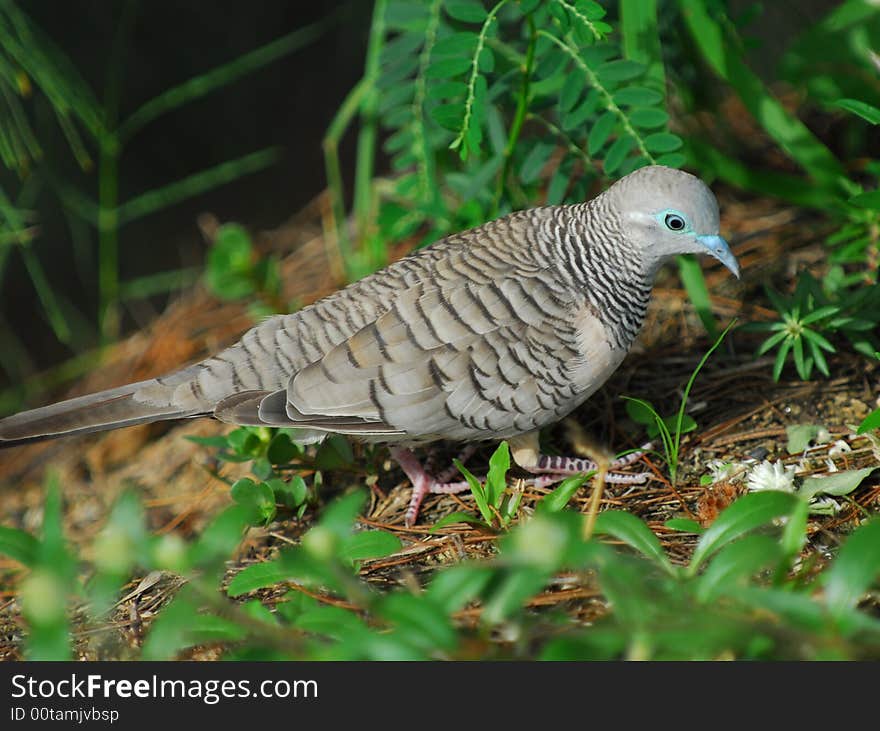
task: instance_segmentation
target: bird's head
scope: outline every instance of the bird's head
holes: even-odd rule
[[[715,196],[702,180],[686,172],[662,166],[648,166],[637,170],[616,182],[606,193],[612,200],[613,210],[621,211],[620,222],[625,238],[638,246],[648,270],[653,273],[665,260],[674,255],[691,253],[712,255],[722,263],[736,276],[740,276],[739,265],[728,244],[719,234],[719,209]]]

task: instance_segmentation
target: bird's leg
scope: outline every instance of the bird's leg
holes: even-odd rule
[[[534,432],[510,439],[511,450],[515,462],[528,472],[537,475],[534,479],[534,486],[542,488],[560,481],[568,476],[598,470],[598,465],[590,459],[543,455],[538,452],[537,432]],[[617,471],[632,464],[642,457],[652,447],[649,442],[639,450],[611,461],[604,481],[613,484],[641,484],[647,481],[651,473],[624,473]]]
[[[457,466],[453,464],[436,476],[436,480],[441,483],[448,482],[460,474]],[[457,459],[463,466],[476,451],[478,447],[474,444],[468,444],[462,449],[457,458]]]
[[[444,482],[433,477],[426,472],[411,450],[404,447],[396,446],[390,448],[391,457],[398,463],[412,483],[412,494],[405,515],[405,523],[407,527],[412,526],[415,522],[421,505],[425,497],[431,493],[451,494],[466,491],[469,487],[469,483],[465,481],[459,482]],[[447,476],[445,471],[442,476]]]

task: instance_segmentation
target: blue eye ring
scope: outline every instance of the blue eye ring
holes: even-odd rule
[[[665,215],[664,220],[664,225],[671,231],[678,233],[685,231],[687,228],[687,224],[684,218],[678,214],[670,212]]]

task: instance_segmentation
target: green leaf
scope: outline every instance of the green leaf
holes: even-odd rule
[[[337,434],[333,434],[323,441],[317,451],[315,458],[315,466],[317,470],[328,471],[351,465],[354,460],[352,449],[350,444],[344,436]]]
[[[703,529],[699,522],[686,518],[673,518],[665,521],[664,526],[670,529],[682,532],[693,533],[698,535],[703,533]]]
[[[880,409],[876,409],[867,416],[861,423],[858,428],[857,433],[861,435],[873,430],[880,429]]]
[[[559,95],[559,99],[558,103],[560,111],[563,114],[571,110],[579,100],[584,90],[584,80],[580,73],[570,73],[566,78]]]
[[[647,136],[645,139],[645,145],[649,152],[654,153],[663,153],[672,152],[682,147],[682,140],[676,135],[664,132],[659,132]]]
[[[664,125],[668,122],[669,117],[666,111],[658,108],[637,108],[630,110],[629,115],[630,122],[636,127],[649,129],[659,127]]]
[[[288,482],[278,479],[272,479],[266,482],[272,488],[276,502],[290,508],[295,508],[304,504],[308,496],[308,488],[303,478],[298,475],[294,475]]]
[[[601,64],[596,70],[597,75],[604,85],[614,85],[619,82],[629,80],[642,75],[645,70],[645,66],[638,62],[627,59],[620,59]]]
[[[432,601],[438,605],[448,614],[459,610],[469,603],[477,598],[492,578],[495,572],[489,567],[471,563],[453,566],[437,572],[431,581],[425,593]]]
[[[745,495],[726,508],[701,536],[688,568],[688,574],[692,576],[696,574],[702,564],[709,556],[746,533],[771,522],[777,518],[788,514],[796,507],[798,498],[791,494],[777,491],[763,491]]]
[[[830,612],[839,618],[847,609],[854,608],[865,593],[880,574],[880,520],[873,519],[853,532],[842,546],[836,559],[826,573],[825,592],[824,598]]]
[[[230,581],[227,588],[227,594],[231,597],[237,597],[256,590],[276,585],[287,580],[290,576],[290,571],[279,561],[268,561],[249,566],[236,574]]]
[[[501,441],[490,459],[488,472],[486,480],[486,498],[489,504],[497,508],[500,507],[501,500],[506,490],[506,475],[510,465],[510,457],[508,445],[506,441]]]
[[[809,447],[811,442],[815,440],[821,431],[828,431],[824,425],[810,424],[799,424],[786,426],[787,442],[787,450],[789,454],[797,454],[801,453]]]
[[[432,57],[437,58],[450,55],[465,56],[471,57],[478,43],[479,39],[479,35],[474,32],[464,31],[455,33],[439,40],[434,45],[432,51]]]
[[[402,543],[399,537],[392,533],[381,530],[367,530],[356,532],[343,542],[338,554],[341,559],[352,562],[361,560],[388,556],[402,549]]]
[[[636,144],[634,139],[627,135],[617,138],[609,149],[605,157],[604,164],[604,170],[607,175],[613,175],[615,171],[619,168]]]
[[[857,488],[866,477],[874,471],[874,466],[861,469],[835,472],[822,476],[812,476],[805,478],[801,487],[798,491],[798,495],[805,499],[809,499],[818,494],[837,496],[847,495]]]
[[[491,525],[495,514],[490,510],[486,492],[481,484],[477,479],[457,458],[452,461],[465,478],[469,485],[478,507],[483,518],[487,524]]]
[[[675,573],[667,558],[658,538],[643,521],[630,513],[614,510],[601,512],[597,517],[595,525],[595,533],[601,535],[609,535],[620,540],[654,561],[668,573]]]
[[[465,105],[462,103],[451,103],[437,106],[431,109],[430,114],[433,119],[442,127],[451,131],[458,131],[461,127],[463,123],[465,112]]]
[[[663,100],[663,96],[660,92],[650,88],[634,86],[628,86],[616,92],[613,96],[614,103],[620,106],[635,106],[652,107],[658,104]]]
[[[551,513],[560,511],[565,508],[572,498],[584,483],[589,479],[587,474],[580,474],[571,476],[562,481],[554,490],[541,499],[537,507],[538,511]]]
[[[721,594],[733,594],[751,577],[764,568],[775,565],[780,556],[780,547],[777,541],[766,535],[749,535],[722,548],[713,558],[697,581],[696,595],[698,600],[703,603],[713,601]]]
[[[880,210],[880,190],[874,190],[854,196],[849,199],[849,203],[857,207],[870,209],[876,211]]]
[[[834,105],[855,114],[874,125],[880,124],[880,109],[862,101],[844,98],[836,101]]]
[[[453,19],[469,23],[481,23],[487,18],[487,12],[480,1],[476,0],[445,0],[443,6],[446,13]]]
[[[442,528],[458,523],[466,523],[478,525],[487,525],[484,520],[468,513],[457,511],[440,518],[431,528],[430,531],[433,532]]]
[[[278,433],[272,439],[267,450],[266,456],[273,465],[285,464],[302,455],[302,448],[291,440],[289,435],[284,433]]]
[[[524,159],[520,168],[520,180],[525,184],[530,184],[537,180],[541,172],[547,164],[557,145],[547,142],[537,142],[532,147]]]
[[[613,112],[607,111],[597,119],[590,131],[588,138],[588,152],[591,157],[595,157],[605,144],[610,136],[616,124],[617,118]]]
[[[471,68],[471,61],[470,57],[464,56],[458,57],[450,57],[435,61],[426,69],[425,77],[431,79],[441,79],[448,80],[464,73]]]
[[[428,650],[438,649],[451,650],[457,643],[457,633],[443,610],[425,597],[406,593],[394,593],[386,596],[378,608],[378,614],[394,624],[397,631],[405,633],[406,638],[414,644]]]
[[[0,525],[0,555],[8,556],[26,566],[31,567],[35,564],[39,550],[39,542],[35,537],[24,531]]]
[[[661,418],[652,405],[648,402],[642,400],[629,397],[624,397],[626,402],[625,407],[627,414],[637,423],[645,425],[652,425]]]

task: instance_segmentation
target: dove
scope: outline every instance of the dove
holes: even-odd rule
[[[426,472],[412,449],[442,439],[466,444],[507,439],[516,464],[547,483],[596,467],[588,460],[539,454],[538,430],[561,420],[600,388],[625,358],[644,321],[656,273],[664,261],[677,254],[710,254],[739,278],[739,264],[719,231],[719,206],[708,185],[690,173],[662,166],[645,166],[622,178],[590,201],[516,211],[482,226],[446,237],[294,313],[270,317],[245,333],[239,342],[209,358],[169,374],[19,413],[0,420],[0,447],[163,420],[208,416],[233,424],[300,428],[298,439],[307,444],[334,432],[367,442],[385,443],[414,486],[404,522],[413,525],[425,495],[466,490],[467,482],[447,482]],[[642,482],[647,476],[611,472],[608,481]],[[635,460],[632,455],[610,465],[614,471]]]

